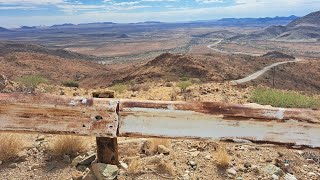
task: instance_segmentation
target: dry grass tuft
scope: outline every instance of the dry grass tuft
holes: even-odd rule
[[[142,160],[138,159],[133,159],[129,164],[127,172],[129,173],[127,174],[131,174],[133,175],[138,174],[143,172],[143,168],[145,165],[145,164]]]
[[[89,147],[88,144],[88,139],[84,137],[75,136],[67,135],[59,135],[58,137],[57,135],[49,145],[49,149],[52,151],[53,155],[59,156],[66,155],[74,156],[77,152],[83,152],[87,151]]]
[[[158,145],[162,145],[168,148],[171,148],[171,140],[167,139],[155,138],[151,138],[153,139],[150,139],[145,143],[143,147],[143,151],[148,155],[153,155],[157,153],[158,151]]]
[[[173,163],[172,165],[170,162],[162,160],[158,165],[157,167],[157,171],[162,174],[166,174],[172,176],[175,174]]]
[[[223,146],[220,145],[217,149],[216,156],[217,166],[221,168],[227,168],[229,166],[230,162],[230,157],[226,150],[226,148],[223,144]]]
[[[19,134],[3,133],[1,133],[0,138],[0,160],[3,161],[7,161],[17,156],[19,152],[23,149],[25,144],[24,144],[23,140]]]

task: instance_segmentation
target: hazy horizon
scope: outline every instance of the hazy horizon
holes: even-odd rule
[[[13,28],[24,26],[48,26],[58,24],[70,23],[74,24],[100,22],[130,23],[150,21],[173,22],[180,22],[204,20],[209,20],[225,18],[250,18],[271,17],[280,16],[285,17],[293,15],[299,16],[303,16],[309,13],[320,10],[316,7],[320,7],[320,0],[310,0],[306,1],[302,0],[188,0],[184,1],[180,0],[96,0],[92,1],[78,0],[0,0],[0,27]]]

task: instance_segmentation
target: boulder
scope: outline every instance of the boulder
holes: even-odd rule
[[[168,148],[163,145],[158,145],[157,149],[159,150],[157,150],[159,154],[163,154],[168,155],[170,153],[170,149]]]
[[[92,165],[92,170],[94,174],[98,180],[111,180],[116,179],[119,171],[118,167],[116,165],[112,165],[100,163],[96,163]]]

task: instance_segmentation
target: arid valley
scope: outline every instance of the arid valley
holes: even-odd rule
[[[151,21],[136,23],[117,23],[105,22],[74,24],[62,24],[38,27],[24,26],[17,28],[0,28],[0,90],[2,94],[50,95],[65,98],[91,98],[95,92],[107,93],[107,98],[134,100],[140,101],[213,102],[257,108],[289,108],[315,113],[317,118],[310,121],[306,115],[301,119],[278,119],[274,116],[274,130],[279,124],[297,122],[307,129],[313,127],[320,129],[320,10],[301,17],[294,16],[265,18],[226,18],[212,21],[166,22]],[[284,143],[236,138],[203,139],[177,138],[152,138],[118,137],[120,163],[117,167],[97,166],[95,137],[88,136],[58,135],[36,133],[26,134],[2,132],[0,138],[0,179],[19,180],[35,179],[39,180],[50,179],[97,180],[104,179],[200,179],[273,180],[320,179],[320,148],[317,134],[309,138],[308,144]],[[6,108],[3,104],[0,108],[0,123],[6,118],[5,113]],[[242,119],[234,116],[236,122],[246,121],[250,122],[250,118]],[[269,137],[278,137],[282,135],[275,133]],[[293,132],[282,136],[295,136]],[[107,169],[102,174],[99,168]],[[5,102],[0,96],[0,103]]]

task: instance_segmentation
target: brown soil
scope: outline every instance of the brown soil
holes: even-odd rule
[[[144,64],[135,64],[131,63],[119,65],[101,65],[96,63],[74,59],[67,59],[56,56],[38,53],[20,52],[16,52],[0,57],[0,68],[3,69],[2,74],[6,76],[11,80],[14,80],[18,77],[34,74],[41,75],[48,79],[51,84],[61,84],[61,82],[68,80],[74,80],[79,82],[82,87],[88,88],[105,87],[109,86],[113,83],[124,83],[133,80],[137,83],[157,81],[161,79],[171,81],[177,81],[182,77],[196,78],[204,82],[220,82],[232,80],[244,77],[250,72],[256,71],[263,67],[276,61],[264,58],[239,55],[221,55],[217,54],[197,55],[189,55],[171,54],[167,53],[159,56],[153,60]]]
[[[2,71],[1,73],[6,76],[11,80],[15,80],[17,77],[21,77],[25,75],[30,75],[32,74],[41,75],[48,79],[52,84],[61,84],[62,81],[71,80],[76,80],[80,81],[80,82],[84,80],[102,73],[107,74],[113,71],[113,68],[109,68],[108,66],[103,66],[96,63],[91,63],[91,62],[73,59],[66,59],[55,56],[37,53],[17,52],[0,57],[0,68]]]
[[[157,80],[162,79],[170,81],[177,81],[182,77],[197,78],[204,82],[220,82],[238,79],[246,76],[248,72],[252,72],[258,70],[271,63],[279,61],[279,60],[256,57],[241,55],[227,55],[217,54],[195,55],[186,55],[165,53],[159,56],[153,60],[145,64],[140,67],[134,69],[126,76],[122,79],[116,82],[124,82],[132,80],[136,82],[140,83],[148,81],[153,81]]]
[[[289,173],[293,174],[297,179],[306,179],[317,180],[320,176],[320,164],[307,158],[309,158],[308,154],[313,154],[315,159],[320,154],[319,150],[305,149],[303,150],[289,149],[268,144],[264,145],[260,145],[249,143],[237,143],[210,141],[173,140],[169,146],[170,151],[169,155],[165,155],[154,152],[157,154],[148,154],[144,153],[145,148],[144,143],[156,140],[132,139],[119,138],[119,152],[121,161],[130,165],[135,160],[134,170],[120,169],[118,180],[145,179],[215,179],[219,180],[232,179],[249,179],[247,180],[259,179],[263,180],[272,179],[270,175],[263,170],[266,166],[275,165],[281,168],[284,174]],[[31,135],[25,134],[22,139],[29,144],[21,153],[26,155],[23,159],[19,158],[15,161],[4,162],[0,166],[0,178],[6,180],[12,180],[16,179],[23,180],[33,179],[38,180],[65,179],[75,179],[76,175],[82,174],[80,169],[72,166],[70,162],[66,162],[62,157],[52,157],[47,147],[54,137],[51,135]],[[218,154],[217,148],[226,147],[226,155],[230,160],[225,168],[220,168],[218,164]],[[89,137],[88,140],[91,146],[90,152],[96,149],[94,138]],[[235,176],[229,174],[227,168],[233,168],[236,172]],[[197,166],[189,165],[192,160]],[[90,180],[95,180],[92,172]],[[13,167],[12,163],[17,163]],[[285,175],[280,175],[282,179]]]
[[[275,82],[275,88],[280,89],[292,90],[299,91],[303,91],[308,93],[312,93],[319,94],[320,90],[320,60],[307,60],[302,62],[294,63],[290,63],[276,67],[274,80]],[[260,78],[259,78],[247,84],[250,85],[265,85],[271,87],[273,86],[273,71],[269,71]]]

